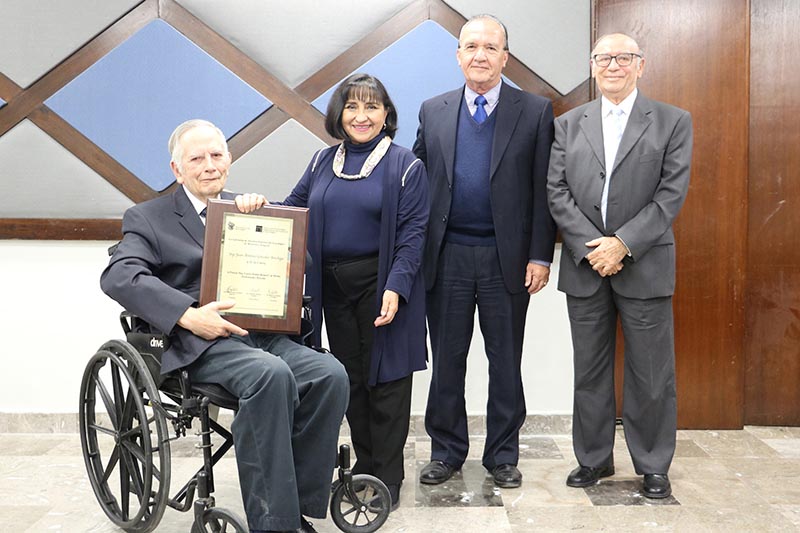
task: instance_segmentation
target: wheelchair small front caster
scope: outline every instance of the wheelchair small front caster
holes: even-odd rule
[[[340,466],[338,482],[334,484],[330,503],[331,518],[337,527],[346,533],[371,533],[379,529],[387,520],[391,510],[391,499],[389,491],[385,484],[379,479],[371,475],[360,474],[352,475],[349,468],[349,449],[348,445],[342,445],[340,449],[339,462]]]
[[[199,524],[195,521],[192,526],[191,533],[250,533],[247,525],[235,513],[222,508],[213,507],[205,510],[202,516],[202,524]]]

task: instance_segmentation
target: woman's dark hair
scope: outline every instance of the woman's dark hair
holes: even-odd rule
[[[341,140],[350,139],[342,126],[341,119],[346,102],[352,98],[363,102],[381,102],[387,112],[384,131],[392,138],[396,135],[398,118],[396,109],[383,84],[374,76],[363,73],[356,73],[345,79],[335,90],[327,106],[325,125],[326,131],[332,136]]]

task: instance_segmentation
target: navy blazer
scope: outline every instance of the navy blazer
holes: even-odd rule
[[[168,334],[171,345],[162,356],[162,374],[192,364],[214,341],[207,341],[176,324],[188,307],[197,305],[199,298],[205,228],[182,186],[173,193],[128,208],[123,217],[123,238],[101,276],[101,289],[129,311],[140,317],[160,332]],[[223,192],[220,197],[233,200],[235,194]]]
[[[553,135],[553,114],[551,102],[545,98],[518,90],[504,83],[501,87],[499,101],[493,113],[497,114],[490,169],[492,215],[499,258],[506,288],[513,293],[525,291],[525,275],[528,261],[533,259],[552,263],[555,242],[556,228],[547,205],[546,179]],[[419,126],[413,152],[425,163],[430,183],[431,207],[423,265],[427,290],[431,290],[436,280],[438,261],[446,230],[451,205],[458,116],[464,97],[464,87],[427,100],[422,104],[419,114]]]

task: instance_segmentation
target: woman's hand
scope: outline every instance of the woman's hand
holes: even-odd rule
[[[380,316],[377,317],[374,322],[375,327],[378,327],[386,325],[392,322],[397,312],[399,304],[399,296],[396,292],[389,290],[385,290],[383,294],[383,298],[381,312]]]

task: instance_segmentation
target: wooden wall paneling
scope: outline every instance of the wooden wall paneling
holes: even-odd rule
[[[745,384],[745,423],[764,425],[800,425],[800,230],[800,124],[797,118],[800,113],[800,73],[797,68],[797,51],[800,47],[800,2],[789,0],[751,0],[750,79],[750,173],[749,188],[748,271],[745,350],[746,363]]]
[[[13,218],[11,219],[0,219],[0,239],[63,240],[120,240],[122,236],[121,228],[122,220],[94,219],[41,219]]]
[[[26,117],[135,202],[154,197],[155,193],[123,167],[62,119],[50,111],[43,102],[109,52],[158,16],[158,0],[144,0],[133,8],[78,50],[25,89],[17,90],[0,110],[0,135],[4,134]],[[58,239],[81,240],[118,239],[121,235],[121,221],[102,219],[18,219],[0,218],[0,239]],[[3,75],[0,81],[0,90],[5,92],[17,86]]]
[[[68,123],[46,106],[42,105],[28,115],[28,119],[51,137],[73,153],[80,154],[80,159],[91,168],[134,202],[138,203],[158,196],[157,192],[141,181],[125,167],[119,163]]]
[[[297,93],[310,102],[317,98],[347,75],[374,57],[387,47],[399,39],[428,18],[430,0],[416,0],[374,30],[301,83],[296,88]]]
[[[334,141],[324,129],[324,124],[320,119],[320,114],[311,104],[228,41],[222,37],[173,0],[161,0],[161,17],[211,55],[218,61],[266,97],[317,136],[329,143]]]
[[[743,346],[747,219],[748,34],[748,0],[676,0],[669,2],[650,0],[595,0],[595,23],[597,35],[621,31],[637,38],[646,55],[646,68],[638,87],[648,96],[689,110],[693,115],[694,145],[691,185],[686,203],[675,225],[677,245],[677,285],[674,303],[679,428],[741,428],[743,423]]]
[[[22,91],[9,101],[6,106],[0,108],[0,135],[4,134],[56,92],[129,37],[157,17],[157,0],[146,0],[109,27],[26,89]]]
[[[0,97],[7,102],[16,96],[22,89],[12,80],[0,72]]]

